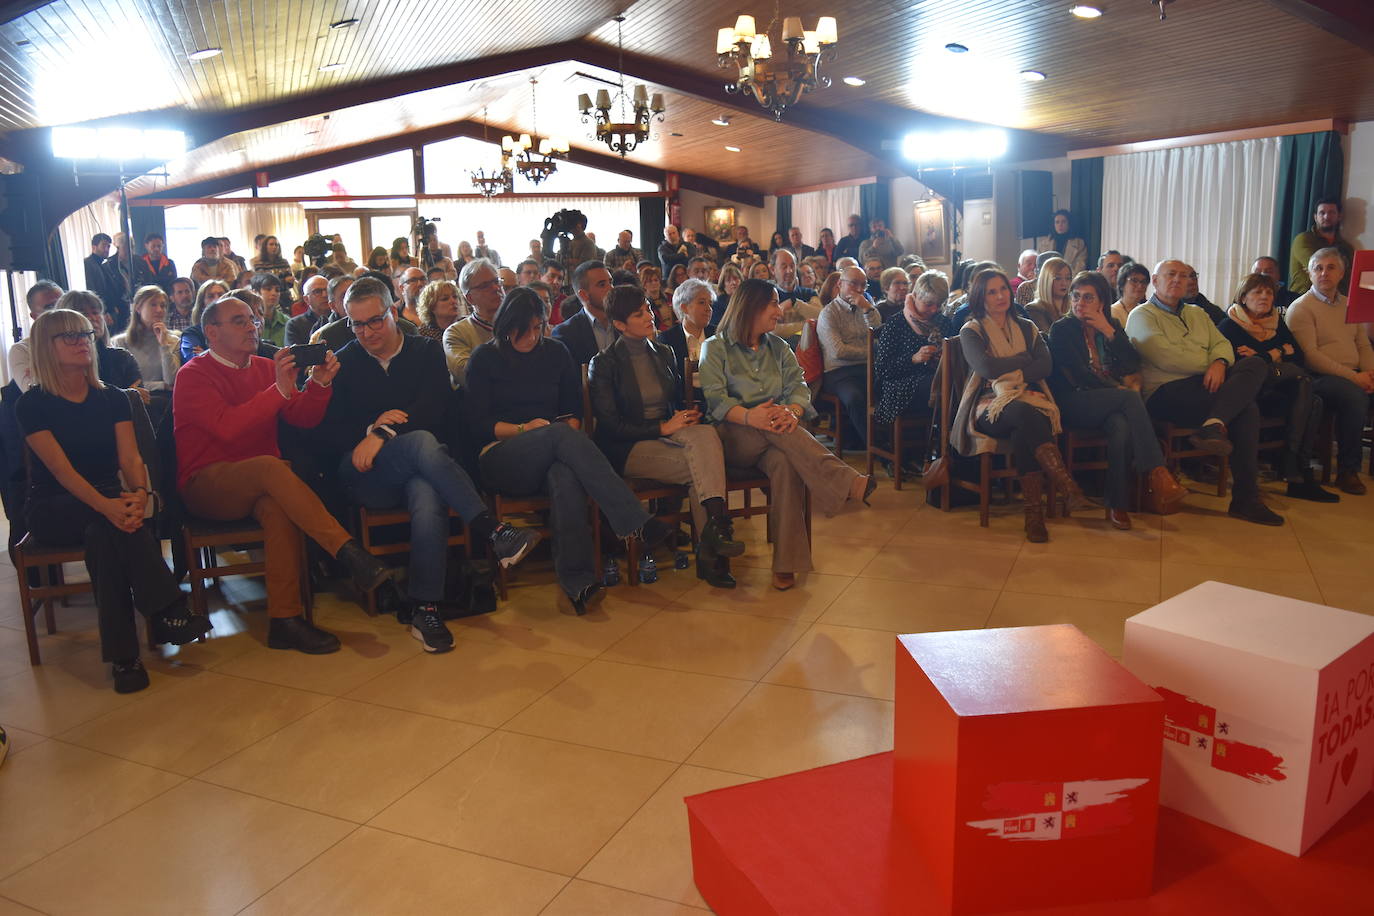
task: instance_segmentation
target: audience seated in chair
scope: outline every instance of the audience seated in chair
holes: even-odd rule
[[[1042,334],[1048,334],[1050,327],[1069,312],[1069,289],[1073,276],[1069,263],[1061,258],[1051,258],[1045,262],[1039,271],[1036,282],[1036,296],[1026,305],[1025,313]]]
[[[689,280],[674,290],[672,306],[678,318],[678,323],[659,334],[659,341],[672,349],[676,366],[681,367],[689,360],[699,364],[701,347],[704,341],[716,332],[716,325],[711,323],[712,305],[712,290],[709,284],[698,280]],[[694,378],[685,380],[697,401],[701,400],[699,379]]]
[[[140,661],[134,610],[149,619],[153,641],[182,645],[210,630],[208,618],[193,614],[166,565],[148,516],[149,480],[137,447],[127,392],[104,384],[97,376],[91,323],[77,311],[58,309],[42,314],[32,328],[31,353],[37,384],[19,399],[17,412],[26,443],[38,460],[32,464],[32,487],[27,503],[27,520],[33,541],[42,546],[84,545],[86,562],[95,593],[103,660],[111,663],[115,690],[123,694],[147,687],[149,678]]]
[[[180,335],[166,326],[165,319],[169,299],[159,286],[149,285],[138,289],[132,300],[129,330],[113,339],[112,345],[127,350],[138,364],[144,388],[154,392],[172,390],[181,361],[179,356]]]
[[[280,456],[277,437],[278,419],[300,427],[316,427],[325,414],[339,362],[330,352],[324,364],[310,368],[304,390],[297,390],[295,359],[290,349],[280,349],[272,360],[255,355],[259,344],[257,320],[245,302],[228,296],[208,305],[202,316],[210,351],[183,367],[173,401],[179,488],[189,512],[209,519],[227,521],[253,516],[264,529],[268,610],[271,618],[268,647],[321,654],[338,650],[338,639],[304,619],[298,579],[300,567],[298,528],[349,570],[359,589],[373,590],[389,576],[387,569],[360,548]]]
[[[589,261],[579,264],[572,272],[572,282],[580,308],[553,329],[552,336],[566,347],[576,363],[584,365],[590,362],[591,358],[614,342],[617,333],[605,311],[605,300],[611,289],[610,273],[601,261]]]
[[[773,587],[783,591],[795,586],[795,575],[812,569],[809,538],[804,518],[807,495],[822,513],[833,516],[849,503],[868,500],[876,482],[852,469],[813,438],[798,422],[811,412],[811,394],[795,356],[784,340],[771,333],[783,314],[775,286],[765,281],[754,279],[742,281],[715,335],[704,342],[700,376],[710,419],[716,425],[729,466],[760,468],[769,479],[771,493],[770,526],[774,536]]]
[[[1070,312],[1053,323],[1048,338],[1055,369],[1049,381],[1065,428],[1099,431],[1107,438],[1106,504],[1109,522],[1118,529],[1130,529],[1129,503],[1131,474],[1148,474],[1153,510],[1170,515],[1187,493],[1166,467],[1153,425],[1140,394],[1140,358],[1121,325],[1105,313],[1111,289],[1102,275],[1094,270],[1076,275],[1069,291]]]
[[[443,332],[443,346],[452,385],[457,389],[465,384],[467,365],[475,348],[492,339],[492,323],[501,304],[504,292],[499,275],[494,265],[484,259],[475,259],[464,266],[459,277],[458,285],[472,312],[467,316],[454,322]]]
[[[866,387],[865,378],[870,329],[881,326],[882,319],[873,303],[864,295],[867,279],[863,271],[856,268],[849,268],[841,272],[837,296],[822,309],[816,328],[824,359],[823,391],[836,396],[844,406],[844,414],[850,428],[845,433],[854,433],[861,448],[866,444]]]
[[[1143,265],[1133,263],[1118,272],[1118,277],[1115,287],[1118,299],[1111,305],[1110,315],[1124,329],[1130,313],[1147,299],[1151,277],[1149,269]]]
[[[1092,505],[1067,471],[1054,438],[1060,431],[1059,410],[1046,383],[1052,368],[1051,352],[1031,320],[1014,315],[1009,281],[1001,269],[987,269],[975,276],[968,293],[969,320],[959,332],[960,346],[970,370],[950,431],[951,443],[960,454],[968,457],[1009,447],[1020,478],[1025,504],[1025,530],[1028,541],[1043,542],[1049,539],[1044,520],[1042,471],[1050,476],[1063,499],[1065,513]],[[1000,448],[997,440],[1007,440],[1007,446]]]
[[[877,344],[874,369],[878,391],[875,419],[888,425],[900,415],[925,416],[931,413],[931,390],[936,378],[943,340],[955,334],[950,322],[940,311],[948,294],[948,282],[943,272],[931,270],[918,275],[914,289],[906,295],[902,311],[883,323]]]
[[[900,266],[884,269],[880,278],[880,285],[884,296],[875,304],[882,322],[886,322],[903,311],[908,294],[911,290],[911,281],[906,270]]]
[[[1260,417],[1255,401],[1269,373],[1268,359],[1253,356],[1237,361],[1232,346],[1203,310],[1183,301],[1190,267],[1172,258],[1158,263],[1151,278],[1156,291],[1147,302],[1131,311],[1125,328],[1142,359],[1142,392],[1152,418],[1199,430],[1190,437],[1194,446],[1212,454],[1230,456],[1235,482],[1229,515],[1259,524],[1281,526],[1285,520],[1267,508],[1259,494],[1257,455]]]

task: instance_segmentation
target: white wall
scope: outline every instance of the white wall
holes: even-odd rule
[[[748,226],[752,239],[765,246],[775,228],[776,218],[776,198],[772,196],[765,197],[764,208],[748,206],[735,201],[711,196],[685,189],[679,192],[683,224],[700,232],[703,228],[705,207],[734,206],[737,211],[737,223]]]
[[[1374,226],[1370,226],[1370,215],[1371,203],[1374,199],[1374,121],[1352,123],[1344,144],[1346,173],[1345,188],[1345,202],[1342,234],[1358,249],[1374,248]]]

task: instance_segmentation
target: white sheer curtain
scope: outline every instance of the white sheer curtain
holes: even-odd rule
[[[121,228],[119,211],[118,196],[112,193],[93,202],[71,214],[58,225],[59,237],[66,268],[68,288],[81,289],[85,287],[85,277],[83,261],[90,253],[91,238],[96,234],[102,232],[114,237]]]
[[[1278,178],[1281,138],[1259,139],[1105,157],[1104,167],[1102,249],[1117,249],[1152,268],[1162,258],[1178,258],[1198,270],[1200,289],[1209,300],[1224,307],[1239,280],[1246,274],[1255,257],[1270,253]]]
[[[829,227],[838,239],[846,234],[848,216],[860,213],[860,188],[856,185],[848,187],[803,193],[792,196],[792,223],[801,229],[805,244],[814,245],[818,242],[820,229]]]
[[[437,198],[424,200],[422,210],[426,217],[441,219],[440,238],[451,239],[455,248],[459,239],[474,240],[477,229],[483,231],[489,245],[497,250],[506,266],[512,267],[529,254],[529,240],[539,238],[545,219],[562,209],[578,209],[588,217],[588,231],[596,235],[598,246],[605,250],[615,245],[617,234],[626,228],[639,235],[639,207],[637,198],[542,197],[525,199],[517,195],[486,200],[474,198]]]
[[[252,239],[258,234],[277,236],[288,261],[294,248],[305,240],[308,234],[306,214],[301,205],[297,203],[254,202],[201,205],[189,205],[167,208],[165,212],[168,253],[183,275],[189,274],[191,266],[201,255],[199,242],[207,236],[231,238],[235,252],[249,262],[257,255],[252,246]]]

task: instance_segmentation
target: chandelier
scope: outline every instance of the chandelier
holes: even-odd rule
[[[531,121],[534,134],[523,133],[517,138],[507,134],[502,140],[502,147],[505,158],[514,162],[515,168],[521,175],[537,185],[557,170],[557,160],[566,159],[569,149],[568,140],[559,138],[540,138],[537,132],[536,78],[530,77],[532,100]]]
[[[756,32],[754,16],[740,15],[734,27],[719,28],[716,48],[719,68],[737,68],[738,78],[724,87],[728,93],[751,91],[760,105],[774,114],[775,119],[780,120],[785,109],[796,102],[805,91],[830,87],[830,79],[819,74],[820,63],[832,57],[837,40],[837,26],[835,17],[821,16],[814,31],[803,30],[800,17],[788,17],[782,20],[781,40],[786,52],[776,57],[769,34],[779,18],[776,6],[774,17],[762,33]]]
[[[486,199],[505,193],[513,192],[513,175],[508,154],[503,150],[500,161],[501,169],[488,172],[480,168],[468,172],[474,188]],[[483,115],[483,141],[487,141],[487,112],[484,106]]]
[[[625,16],[616,16],[619,57],[618,89],[613,97],[606,89],[597,90],[595,108],[591,99],[586,93],[578,95],[578,105],[584,123],[595,123],[594,138],[605,143],[623,158],[640,144],[650,138],[650,124],[655,118],[661,122],[666,111],[662,93],[654,93],[651,100],[644,84],[635,86],[632,103],[625,90],[621,25]]]

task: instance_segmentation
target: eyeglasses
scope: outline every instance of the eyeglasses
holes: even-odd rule
[[[350,321],[350,326],[355,334],[365,328],[372,331],[380,330],[384,326],[385,322],[386,314],[384,313],[375,316],[365,321]]]
[[[498,288],[502,286],[500,278],[497,277],[479,284],[469,285],[468,292]]]
[[[90,330],[77,331],[65,332],[54,335],[59,339],[69,344],[76,344],[88,341],[94,336],[94,332]]]
[[[227,324],[237,329],[242,330],[250,327],[257,328],[261,328],[263,324],[262,319],[256,317],[246,318],[241,315],[227,321],[217,321],[212,323],[218,325]]]

